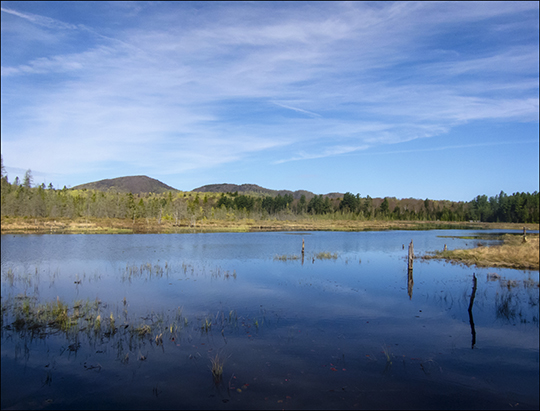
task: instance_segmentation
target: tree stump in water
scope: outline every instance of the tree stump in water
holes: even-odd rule
[[[412,239],[408,249],[408,269],[410,272],[413,268],[414,251],[413,248],[413,242]]]

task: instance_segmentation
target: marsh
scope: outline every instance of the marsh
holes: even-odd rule
[[[468,267],[435,260],[415,261],[413,273],[407,271],[407,246],[413,239],[416,255],[435,250],[475,247],[478,241],[461,238],[475,234],[470,230],[435,230],[427,231],[343,232],[304,232],[108,235],[2,235],[2,302],[2,408],[212,409],[355,408],[465,409],[476,408],[517,408],[538,409],[539,359],[538,271]]]

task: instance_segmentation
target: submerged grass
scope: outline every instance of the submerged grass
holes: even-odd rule
[[[526,236],[526,241],[522,236],[510,235],[506,235],[500,236],[503,242],[501,245],[485,246],[481,245],[471,249],[462,249],[442,251],[437,251],[421,258],[428,259],[444,259],[448,261],[461,263],[467,265],[475,265],[479,267],[496,267],[533,270],[539,270],[540,266],[539,247],[539,239],[538,234],[531,234]]]
[[[3,305],[2,310],[6,312],[9,308],[16,320],[7,327],[12,327],[17,330],[22,330],[26,329],[34,333],[45,334],[59,332],[77,332],[81,328],[85,328],[88,326],[98,331],[101,329],[101,318],[98,312],[98,305],[94,304],[93,306],[88,303],[83,306],[81,301],[76,301],[72,308],[58,298],[54,301],[40,304],[36,304],[35,298],[22,295],[15,298],[11,307]]]
[[[219,384],[222,380],[223,372],[223,368],[224,360],[218,355],[220,354],[216,354],[215,357],[211,357],[210,359],[211,363],[211,367],[210,367],[212,374],[213,379],[215,384]]]
[[[324,259],[334,259],[334,260],[338,258],[338,254],[337,252],[332,254],[333,253],[327,252],[320,252],[316,254],[315,253],[315,258],[323,260]]]
[[[285,261],[296,260],[300,260],[301,258],[300,256],[296,255],[275,255],[274,258],[275,261]]]

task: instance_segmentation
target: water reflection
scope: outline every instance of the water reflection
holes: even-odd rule
[[[412,299],[413,289],[414,284],[413,275],[413,271],[412,269],[408,269],[408,276],[407,287],[409,298],[410,299]]]
[[[471,326],[471,332],[472,338],[471,347],[473,350],[476,343],[476,333],[475,329],[473,316],[472,311],[477,288],[477,279],[475,275],[475,273],[473,273],[473,286],[468,309],[470,328]]]
[[[413,237],[416,248],[433,244],[437,233],[404,233],[313,233],[305,244],[305,253],[295,258],[300,249],[298,237],[275,233],[240,236],[228,235],[103,237],[72,237],[53,238],[55,245],[75,250],[66,261],[53,249],[48,259],[36,246],[49,249],[48,236],[32,238],[31,245],[16,237],[16,243],[2,242],[2,408],[82,407],[101,408],[110,403],[124,408],[220,408],[225,403],[234,408],[330,408],[338,402],[344,407],[388,408],[411,407],[449,408],[502,407],[519,402],[523,408],[538,408],[538,273],[525,273],[508,270],[472,270],[439,262],[417,262],[404,283],[405,265],[402,245]],[[26,246],[27,259],[13,248]],[[99,257],[106,246],[118,250]],[[52,405],[41,403],[46,399],[53,400]],[[79,246],[68,245],[73,239]]]

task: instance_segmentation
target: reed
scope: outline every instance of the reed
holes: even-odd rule
[[[210,358],[211,363],[211,367],[210,367],[212,374],[213,379],[215,384],[219,384],[222,380],[223,370],[223,366],[224,362],[222,358],[217,353],[214,358]]]
[[[212,324],[212,320],[208,318],[205,318],[204,322],[202,323],[201,330],[207,332],[211,329]]]
[[[386,358],[387,364],[392,364],[392,359],[393,355],[391,354],[389,349],[387,345],[384,345],[382,346],[383,352]]]

